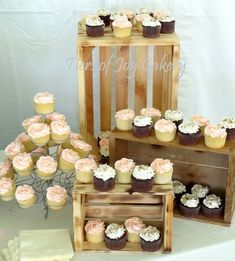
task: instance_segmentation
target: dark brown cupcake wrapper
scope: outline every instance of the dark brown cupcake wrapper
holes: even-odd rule
[[[113,239],[109,238],[106,234],[104,235],[105,243],[106,248],[113,250],[119,250],[125,247],[127,239],[127,236],[126,231],[121,238],[117,239]]]
[[[113,178],[111,178],[105,181],[101,179],[97,178],[94,175],[94,188],[99,191],[105,192],[106,191],[112,190],[114,188],[115,184],[115,179]]]
[[[152,127],[152,123],[151,125],[143,126],[144,127],[135,126],[133,123],[132,126],[132,132],[135,137],[142,138],[147,137],[151,135]]]
[[[193,217],[197,217],[199,213],[201,207],[200,202],[198,206],[199,207],[192,208],[185,206],[180,202],[179,205],[181,214],[186,217],[193,218]]]
[[[142,237],[141,240],[141,248],[144,250],[142,251],[154,252],[159,250],[161,246],[162,240],[161,236],[159,239],[151,242],[152,241],[145,241]]]
[[[174,33],[175,29],[175,21],[167,22],[160,21],[161,25],[161,33],[169,34]]]
[[[211,209],[207,207],[202,203],[201,210],[202,208],[202,212],[206,217],[211,218],[219,218],[221,216],[224,206],[223,202],[219,208],[217,208]]]
[[[154,26],[156,27],[146,26],[142,25],[143,29],[143,36],[147,38],[156,38],[160,37],[160,34],[161,26]]]
[[[92,26],[86,25],[86,31],[88,36],[91,37],[102,37],[104,34],[104,25],[94,26]]]
[[[226,140],[231,141],[231,140],[235,140],[235,128],[231,128],[233,129],[226,129],[227,135]]]
[[[153,184],[153,177],[152,179],[140,180],[136,179],[135,177],[131,176],[132,191],[133,190],[135,192],[147,192],[152,190]]]
[[[194,145],[199,143],[201,139],[202,135],[201,136],[201,132],[200,129],[197,133],[193,134],[185,134],[179,131],[178,130],[178,135],[180,144],[185,145]]]

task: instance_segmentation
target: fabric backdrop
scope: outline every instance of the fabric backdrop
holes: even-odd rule
[[[33,95],[40,91],[48,91],[54,93],[56,100],[56,110],[66,115],[73,131],[79,131],[78,115],[79,117],[78,106],[76,61],[76,37],[77,21],[83,12],[92,12],[100,7],[104,7],[112,9],[125,8],[135,9],[139,7],[146,6],[170,10],[176,19],[176,29],[181,41],[181,63],[185,69],[181,72],[179,91],[179,107],[184,113],[186,118],[195,113],[200,113],[210,118],[212,122],[217,122],[223,115],[235,115],[235,80],[234,75],[235,15],[232,1],[202,0],[173,0],[118,1],[64,0],[39,0],[35,1],[21,0],[0,0],[0,123],[0,148],[3,148],[16,137],[17,133],[22,131],[21,123],[23,119],[30,117],[33,113]]]

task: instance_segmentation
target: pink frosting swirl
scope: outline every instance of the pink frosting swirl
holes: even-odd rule
[[[70,140],[74,139],[77,140],[83,140],[83,139],[82,135],[78,134],[79,133],[70,132],[70,136],[69,134]]]
[[[42,93],[37,93],[34,97],[34,102],[36,103],[40,103],[44,104],[53,103],[54,101],[54,97],[51,93],[45,92],[40,92]]]
[[[57,169],[58,163],[50,156],[41,156],[38,161],[37,160],[36,166],[40,171],[48,173],[55,173]]]
[[[117,119],[124,120],[133,120],[135,116],[135,114],[133,110],[131,109],[122,109],[124,110],[120,110],[116,112],[115,116]]]
[[[8,178],[2,178],[0,181],[0,195],[2,195],[10,191],[13,187],[13,180],[12,180]]]
[[[148,116],[152,117],[156,116],[160,117],[161,116],[161,112],[157,109],[150,107],[148,108],[142,108],[140,112],[141,115],[144,116]]]
[[[67,196],[66,190],[64,188],[57,185],[55,185],[55,186],[47,188],[47,192],[46,196],[48,200],[58,202],[62,202],[60,201],[66,200]]]
[[[104,232],[105,228],[104,222],[99,219],[94,219],[96,220],[91,220],[86,223],[85,228],[86,233],[95,234]]]
[[[80,140],[76,140],[72,139],[70,142],[71,144],[74,148],[78,148],[83,150],[86,151],[90,151],[92,150],[92,146],[85,142],[86,141]]]
[[[112,26],[115,27],[123,28],[132,27],[132,24],[128,19],[126,15],[122,15],[124,16],[121,16],[114,20],[114,22],[112,22]]]
[[[32,138],[39,138],[47,135],[50,134],[50,129],[48,125],[44,123],[35,123],[31,125],[30,126],[28,129],[28,135]]]
[[[103,139],[100,139],[99,143],[100,147],[108,147],[109,145],[109,139],[105,138],[101,138]]]
[[[20,170],[23,170],[27,168],[33,163],[32,160],[31,155],[28,153],[20,153],[14,157],[12,162],[15,169],[16,168]]]
[[[221,126],[215,125],[207,125],[205,129],[205,135],[211,136],[213,138],[219,138],[217,137],[225,138],[227,135],[227,133],[225,129],[220,127]]]
[[[124,222],[125,227],[129,233],[132,233],[139,234],[145,227],[144,223],[137,217],[133,217],[128,219]]]
[[[114,166],[116,170],[118,170],[122,172],[132,172],[135,166],[135,164],[133,160],[131,159],[125,158],[123,158],[121,159],[117,161],[116,161]]]
[[[176,130],[176,126],[172,121],[164,119],[160,119],[162,120],[157,121],[154,127],[156,131],[157,130],[161,132],[172,132]]]
[[[81,171],[87,172],[94,171],[94,170],[97,166],[96,161],[94,159],[88,158],[84,158],[86,159],[80,159],[76,162],[75,167],[76,170]]]
[[[157,18],[155,19],[160,20],[166,17],[170,16],[170,12],[162,10],[155,10],[153,14],[154,18]]]
[[[57,120],[59,121],[52,121],[51,125],[50,123],[51,131],[54,133],[59,134],[57,135],[69,134],[70,130],[70,128],[68,124],[67,125],[66,121],[62,120]]]
[[[0,177],[5,175],[10,169],[12,166],[12,164],[10,160],[8,159],[6,159],[2,162],[0,162]]]
[[[153,170],[154,171],[158,173],[163,174],[173,169],[173,165],[170,161],[169,159],[156,158],[151,164],[150,166]]]
[[[146,19],[146,18],[150,18],[152,17],[148,14],[139,14],[135,16],[136,21],[144,22],[142,21]]]
[[[25,128],[27,128],[34,123],[37,123],[42,122],[42,117],[38,115],[36,115],[32,117],[24,120],[22,123],[22,126]]]
[[[17,143],[16,141],[11,143],[5,148],[5,152],[7,156],[13,157],[22,152],[25,151],[25,148],[22,143],[18,142]]]
[[[24,132],[23,132],[17,136],[15,140],[17,142],[25,143],[26,142],[30,141],[30,137]]]
[[[206,118],[200,115],[193,115],[191,118],[191,120],[197,123],[200,127],[205,126],[209,124],[209,120]]]
[[[27,200],[32,198],[33,196],[34,198],[35,193],[32,187],[28,185],[21,185],[23,186],[18,186],[15,193],[15,196],[17,200]]]
[[[65,160],[73,164],[75,164],[77,160],[81,159],[80,158],[78,153],[70,149],[64,149],[62,152],[61,157]]]
[[[56,121],[61,120],[65,121],[66,119],[64,115],[56,112],[52,112],[52,113],[46,115],[46,119],[50,120],[51,121]]]

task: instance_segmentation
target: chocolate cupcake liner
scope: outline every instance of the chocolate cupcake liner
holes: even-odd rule
[[[134,178],[136,177],[131,176],[132,191],[133,190],[135,192],[147,192],[152,190],[153,184],[153,178],[151,179],[141,180]]]
[[[162,240],[161,236],[159,239],[151,242],[149,241],[145,241],[145,240],[141,238],[141,247],[143,251],[154,252],[159,250],[161,246]]]
[[[235,140],[235,128],[231,128],[233,129],[226,129],[227,135],[226,140],[230,141]]]
[[[106,236],[106,233],[104,237],[105,241],[105,244],[106,248],[113,250],[119,250],[125,247],[127,239],[127,236],[126,231],[121,238],[117,239],[112,239]]]
[[[148,38],[156,38],[160,37],[160,33],[161,27],[159,26],[152,27],[150,26],[146,26],[142,25],[143,29],[143,37]]]
[[[201,207],[200,202],[198,206],[199,207],[192,208],[184,206],[180,201],[179,208],[180,206],[180,211],[183,216],[191,218],[199,216],[198,215]]]
[[[138,138],[142,138],[147,137],[151,135],[152,127],[152,125],[148,125],[143,127],[135,126],[133,123],[132,126],[132,132],[134,136]]]
[[[109,164],[109,156],[105,157],[107,156],[100,155],[100,163],[103,164]]]
[[[92,26],[86,25],[86,31],[88,36],[91,37],[102,37],[104,34],[104,25],[94,26]]]
[[[169,34],[174,33],[175,29],[175,21],[168,22],[164,22],[160,21],[161,25],[161,33]]]
[[[199,130],[200,131],[194,134],[186,134],[182,133],[179,131],[178,130],[179,143],[183,145],[194,145],[199,143],[201,139],[201,131]]]
[[[219,218],[221,216],[224,206],[223,202],[222,205],[218,208],[211,209],[207,207],[206,207],[203,203],[201,207],[202,211],[202,212],[206,217],[211,218]]]
[[[101,179],[94,177],[94,188],[99,191],[103,192],[108,191],[113,189],[115,185],[115,179],[113,178],[111,178],[105,181]]]
[[[99,16],[102,21],[104,22],[105,26],[109,26],[110,24],[110,16],[112,15],[107,15],[105,16]]]

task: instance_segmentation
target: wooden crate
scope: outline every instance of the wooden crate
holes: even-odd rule
[[[95,218],[99,218],[107,224],[114,222],[122,224],[128,217],[137,216],[141,218],[146,225],[153,225],[160,229],[163,236],[163,241],[161,249],[157,252],[171,252],[172,246],[172,231],[173,209],[173,197],[172,184],[164,185],[154,185],[152,191],[145,193],[129,193],[131,186],[128,184],[116,184],[113,190],[106,192],[99,192],[93,188],[93,184],[82,184],[75,182],[73,193],[73,209],[74,233],[75,251],[111,251],[106,248],[104,243],[96,244],[89,243],[85,238],[84,227],[86,221],[91,220]],[[133,243],[127,242],[126,247],[120,251],[142,251],[139,243]]]
[[[173,178],[180,180],[185,184],[198,183],[206,184],[210,187],[212,192],[218,193],[225,196],[225,208],[223,218],[210,220],[202,215],[200,215],[196,218],[196,220],[228,226],[231,224],[233,214],[235,205],[235,142],[228,142],[224,148],[215,150],[206,147],[203,141],[196,145],[192,146],[186,146],[179,144],[178,139],[168,143],[161,142],[156,139],[154,133],[149,137],[145,138],[135,138],[131,132],[119,131],[116,128],[112,133],[110,139],[110,165],[113,165],[115,161],[123,157],[128,157],[134,160],[138,163],[148,164],[158,157],[167,158],[171,160],[174,164],[174,173]],[[184,218],[176,210],[175,215]]]
[[[143,69],[143,62],[148,57],[148,51],[151,45],[154,49],[153,63],[157,66],[151,68],[153,77],[152,80],[152,105],[162,111],[169,109],[177,109],[178,93],[179,59],[180,48],[179,45],[179,40],[176,34],[161,35],[160,38],[154,39],[144,38],[141,33],[133,29],[131,37],[123,39],[113,37],[111,29],[106,27],[104,37],[93,38],[87,37],[86,32],[78,29],[77,48],[78,76],[79,106],[80,118],[80,132],[89,143],[94,144],[94,109],[94,86],[93,63],[92,54],[95,47],[99,49],[99,63],[107,65],[105,71],[100,69],[100,99],[99,103],[100,111],[100,131],[111,130],[111,124],[115,111],[129,107],[128,102],[128,70],[127,66],[113,68],[113,64],[108,62],[116,50],[116,58],[124,64],[129,64],[129,51],[130,47],[135,47],[135,87],[133,101],[135,113],[139,113],[141,108],[146,107],[148,94],[147,81],[148,72]],[[112,93],[111,83],[112,81],[112,73],[114,73],[115,89],[114,93]],[[112,105],[112,97],[116,97],[116,101]],[[163,64],[173,65],[167,69]],[[112,106],[115,107],[112,113]]]

